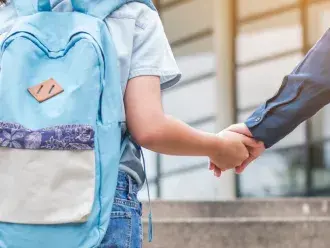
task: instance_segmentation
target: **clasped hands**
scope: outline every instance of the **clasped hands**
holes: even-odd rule
[[[220,141],[217,150],[210,156],[210,162],[209,169],[214,172],[215,177],[220,177],[223,172],[230,169],[235,169],[236,173],[240,174],[244,171],[249,164],[256,159],[265,151],[265,147],[263,142],[259,142],[253,139],[250,131],[244,123],[235,124],[222,131],[217,135]]]

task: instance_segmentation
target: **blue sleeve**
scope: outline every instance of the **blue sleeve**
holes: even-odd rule
[[[264,142],[266,147],[269,148],[293,131],[297,126],[317,113],[322,108],[330,102],[330,31],[329,29],[308,53],[300,64],[294,69],[292,73],[284,77],[281,87],[275,96],[268,100],[263,104],[249,117],[245,123],[256,139]]]

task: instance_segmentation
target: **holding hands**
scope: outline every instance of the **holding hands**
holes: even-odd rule
[[[210,156],[210,170],[214,171],[214,176],[220,177],[221,173],[229,169],[235,169],[236,173],[242,173],[248,165],[250,163],[259,157],[265,150],[264,144],[253,139],[250,131],[244,123],[233,125],[222,131],[217,135],[219,139],[218,146]]]

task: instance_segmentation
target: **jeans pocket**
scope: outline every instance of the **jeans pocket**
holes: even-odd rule
[[[128,212],[117,211],[113,211],[111,214],[111,218],[109,227],[103,241],[99,248],[131,248],[132,226],[132,214]]]

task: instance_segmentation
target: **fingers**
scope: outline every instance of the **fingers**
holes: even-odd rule
[[[222,173],[221,169],[220,169],[216,167],[215,166],[214,172],[214,176],[219,177],[220,177]]]
[[[250,138],[253,138],[253,136],[251,132],[247,126],[243,123],[237,123],[239,124],[235,124],[229,127],[227,130],[238,133],[239,134],[244,135]],[[252,142],[251,140],[245,139],[244,139],[248,146],[253,147],[257,147],[264,146],[263,142],[259,141]]]
[[[211,170],[211,171],[215,169],[215,167],[216,167],[214,163],[210,162],[209,166],[209,170]]]
[[[248,158],[242,163],[243,164],[235,168],[235,170],[237,174],[241,174],[247,167],[248,165],[256,159],[258,158],[253,154],[253,149],[249,149],[250,154],[249,158]]]
[[[235,168],[237,174],[241,174],[246,168],[249,164],[258,158],[265,150],[264,144],[262,142],[262,145],[256,148],[252,148],[250,147],[248,148],[249,152],[249,158],[244,161],[241,165]]]
[[[253,136],[251,132],[247,126],[243,123],[238,123],[240,124],[235,124],[230,126],[228,129],[230,131],[238,133],[249,137],[253,137]]]
[[[236,167],[241,165],[245,160],[249,158],[249,150],[247,146],[244,142],[243,139],[240,143],[239,149],[236,150],[236,154],[235,160],[234,160],[231,168],[236,168]],[[250,139],[245,136],[241,136],[244,140],[245,138]]]
[[[215,165],[215,164],[211,162],[209,166],[209,170],[214,171],[214,176],[219,177],[221,176],[222,172],[222,170]]]
[[[242,135],[242,142],[245,146],[255,148],[260,147],[262,144],[262,142],[259,142],[252,138],[248,137],[244,135]]]
[[[235,172],[238,174],[241,174],[247,167],[250,163],[254,161],[254,158],[253,157],[249,157],[248,159],[243,162],[243,164],[235,168]]]

